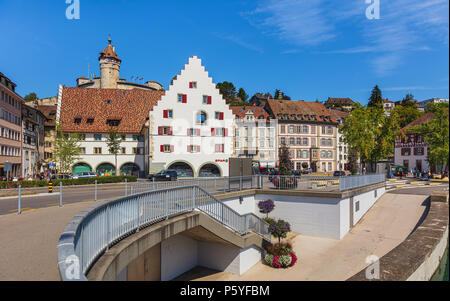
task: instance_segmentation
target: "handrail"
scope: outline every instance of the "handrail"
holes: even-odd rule
[[[241,215],[217,199],[203,188],[196,186],[185,186],[147,192],[126,196],[95,205],[77,215],[73,219],[66,227],[60,238],[58,246],[58,264],[62,280],[87,280],[85,275],[100,256],[117,242],[145,227],[170,217],[195,210],[201,211],[241,235],[247,234],[250,230],[260,235],[266,240],[270,241],[270,235],[268,231],[268,224],[254,214]]]

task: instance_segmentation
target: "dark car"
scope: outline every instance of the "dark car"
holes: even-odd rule
[[[333,174],[334,177],[341,177],[346,176],[346,175],[345,171],[335,171]]]
[[[177,171],[175,170],[163,170],[158,173],[149,175],[148,179],[153,181],[177,181],[178,175]]]

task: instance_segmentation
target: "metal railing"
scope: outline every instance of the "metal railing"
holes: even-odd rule
[[[131,195],[99,204],[77,215],[66,227],[60,238],[58,249],[58,256],[60,273],[63,280],[86,280],[85,275],[96,260],[100,256],[113,245],[125,237],[137,232],[141,229],[162,220],[168,219],[169,217],[196,210],[203,212],[223,225],[242,235],[252,231],[260,235],[266,240],[271,241],[271,236],[268,230],[269,225],[254,214],[241,215],[198,186],[186,186],[158,190]],[[73,268],[74,263],[78,265],[79,272],[78,279]]]
[[[367,175],[353,176],[345,177],[341,177],[340,179],[339,186],[339,190],[342,191],[373,184],[385,182],[386,180],[386,175],[384,174],[369,174]]]
[[[129,184],[128,194],[135,194],[144,192],[177,187],[192,186],[194,185],[202,188],[210,193],[223,193],[227,192],[258,188],[258,175],[248,175],[250,176],[226,177],[202,178],[186,179],[180,179],[176,181],[150,181],[147,183],[139,183]]]

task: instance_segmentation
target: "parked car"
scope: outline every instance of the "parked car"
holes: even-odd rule
[[[89,178],[97,177],[98,175],[94,172],[82,172],[75,174],[72,178],[74,179]]]
[[[341,177],[346,176],[349,174],[345,171],[335,171],[333,174],[334,177]]]
[[[150,174],[148,178],[149,180],[160,181],[177,181],[178,175],[176,170],[163,170],[156,174]]]

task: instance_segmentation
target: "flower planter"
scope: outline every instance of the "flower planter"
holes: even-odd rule
[[[267,253],[265,257],[265,263],[274,268],[287,268],[291,267],[295,265],[298,259],[295,253],[292,249],[291,244],[287,243],[282,243],[278,244],[272,245],[267,248]]]

